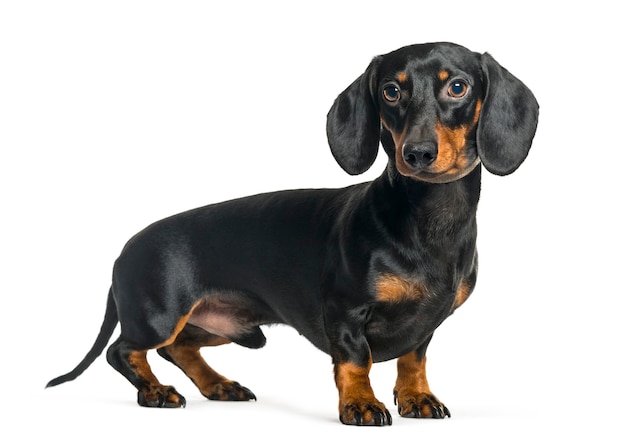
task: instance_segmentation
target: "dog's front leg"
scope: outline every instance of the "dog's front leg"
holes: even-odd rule
[[[383,403],[377,400],[370,385],[369,378],[369,370],[371,366],[371,359],[368,364],[362,365],[352,362],[343,362],[335,363],[335,379],[339,394],[339,409],[340,421],[345,424],[356,425],[375,425],[379,426],[390,425],[392,421],[390,414]]]
[[[363,333],[363,327],[354,322],[355,318],[351,316],[350,321],[346,320],[335,322],[330,335],[334,368],[335,380],[339,395],[339,411],[340,421],[345,424],[356,425],[374,425],[378,426],[391,425],[392,420],[389,412],[383,403],[377,400],[370,384],[369,373],[372,363],[370,348]]]
[[[404,417],[419,418],[433,418],[438,419],[452,416],[447,407],[431,392],[426,375],[426,349],[430,340],[430,338],[416,350],[398,358],[397,363],[398,375],[394,391],[394,400],[398,407],[399,414]]]

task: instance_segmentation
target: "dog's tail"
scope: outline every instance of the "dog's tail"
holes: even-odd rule
[[[48,382],[46,388],[58,385],[65,382],[73,380],[83,373],[95,360],[103,351],[112,335],[118,322],[117,310],[111,289],[108,294],[107,305],[104,319],[99,333],[91,349],[79,364],[73,370],[66,374],[58,377]]]

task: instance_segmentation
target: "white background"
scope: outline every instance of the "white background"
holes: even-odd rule
[[[2,429],[14,441],[85,441],[100,437],[117,441],[214,440],[248,441],[261,436],[287,442],[309,437],[372,441],[384,438],[423,441],[564,441],[575,438],[624,442],[624,299],[624,166],[626,162],[624,128],[624,30],[614,2],[355,1],[351,2],[178,2],[128,1],[5,1],[0,4],[0,249],[2,293]],[[112,263],[127,239],[152,221],[193,207],[258,192],[300,187],[338,187],[374,178],[383,171],[383,157],[363,177],[347,177],[331,157],[325,137],[325,116],[335,97],[364,70],[372,57],[411,43],[453,40],[477,52],[488,52],[534,91],[541,105],[540,126],[529,158],[515,174],[504,178],[485,175],[479,215],[480,272],[478,285],[470,301],[438,330],[428,352],[430,386],[452,411],[451,421],[399,419],[391,400],[396,368],[393,362],[373,366],[373,389],[395,416],[392,428],[360,429],[340,425],[330,359],[286,326],[267,329],[267,348],[255,351],[229,345],[203,353],[216,369],[254,390],[259,402],[225,404],[206,401],[180,371],[154,354],[150,361],[162,382],[175,385],[188,401],[186,410],[152,410],[135,405],[135,389],[100,358],[76,381],[44,391],[46,381],[75,367],[94,341],[103,316]]]

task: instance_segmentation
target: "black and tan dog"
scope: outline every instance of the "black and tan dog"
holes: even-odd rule
[[[373,393],[368,376],[372,363],[397,358],[398,371],[394,394],[400,416],[442,418],[451,414],[429,388],[425,373],[426,349],[436,328],[471,295],[476,279],[476,211],[480,193],[481,163],[488,171],[502,176],[514,172],[527,156],[537,125],[538,105],[531,91],[487,54],[478,54],[451,43],[408,46],[374,59],[363,74],[338,97],[328,114],[327,133],[332,153],[343,169],[351,174],[361,174],[373,164],[381,143],[390,160],[379,179],[342,189],[298,190],[263,194],[199,208],[156,222],[130,239],[116,262],[102,329],[89,353],[73,371],[49,382],[48,387],[72,380],[82,373],[105,348],[119,321],[122,335],[108,348],[107,360],[138,389],[138,404],[153,407],[183,407],[186,399],[173,388],[159,383],[145,357],[152,348],[183,371],[210,400],[255,400],[252,391],[217,373],[202,359],[199,348],[234,342],[250,348],[263,347],[266,338],[259,326],[278,323],[290,325],[332,358],[339,397],[339,416],[342,423],[361,425],[391,425],[391,414]]]

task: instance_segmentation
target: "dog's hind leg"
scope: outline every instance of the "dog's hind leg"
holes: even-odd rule
[[[256,396],[248,389],[236,382],[228,379],[218,373],[209,366],[200,354],[200,348],[207,346],[217,346],[232,342],[227,339],[210,333],[199,327],[187,324],[172,343],[156,350],[162,357],[176,365],[193,381],[203,395],[211,400],[234,401],[241,401],[256,400]]]
[[[146,359],[147,350],[138,349],[130,343],[120,337],[109,348],[107,352],[107,360],[114,368],[128,379],[138,390],[138,400],[139,405],[149,407],[160,407],[171,408],[184,407],[186,403],[186,399],[171,386],[166,386],[161,384],[153,373]]]

